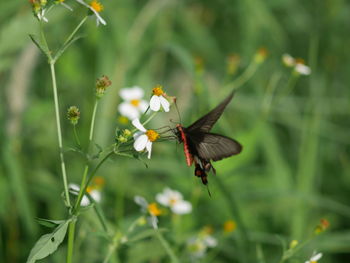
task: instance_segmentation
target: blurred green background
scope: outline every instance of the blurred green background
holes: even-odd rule
[[[209,225],[219,243],[198,262],[279,262],[283,244],[295,239],[301,243],[310,237],[322,217],[330,222],[330,229],[308,242],[289,262],[305,262],[314,250],[324,252],[321,262],[350,262],[350,163],[349,159],[350,67],[350,2],[343,0],[306,1],[296,0],[235,0],[200,1],[168,0],[105,0],[102,14],[108,25],[96,27],[94,19],[89,19],[80,32],[84,37],[70,47],[56,64],[65,149],[74,145],[73,130],[64,117],[68,106],[77,105],[82,112],[78,130],[86,146],[94,96],[94,81],[102,74],[108,75],[113,82],[102,102],[97,115],[96,142],[103,147],[114,142],[114,131],[118,124],[119,88],[136,85],[144,87],[147,99],[154,85],[160,83],[169,95],[176,96],[184,127],[188,125],[218,103],[230,90],[226,84],[241,77],[251,64],[258,49],[264,46],[268,51],[267,58],[247,81],[242,82],[234,98],[213,130],[236,139],[245,147],[241,154],[213,164],[217,170],[217,180],[209,176],[212,198],[186,165],[181,146],[172,141],[154,144],[152,160],[146,160],[148,169],[139,161],[119,157],[107,162],[97,174],[105,178],[101,206],[112,228],[121,230],[141,213],[133,199],[134,195],[141,195],[151,202],[166,186],[179,191],[194,205],[191,214],[173,218],[169,215],[160,218],[160,227],[168,229],[163,233],[182,262],[189,262],[185,241]],[[0,13],[0,158],[0,262],[24,262],[36,240],[51,230],[39,225],[34,218],[65,219],[66,212],[61,195],[63,188],[60,171],[50,75],[46,59],[31,42],[28,33],[38,33],[38,24],[27,1],[2,1]],[[75,262],[102,262],[109,244],[98,235],[100,227],[92,210],[80,216],[75,249]],[[65,1],[75,9],[73,13],[59,6],[50,11],[45,28],[51,47],[58,47],[87,11],[73,1]],[[114,256],[121,262],[170,262],[158,240],[151,237],[119,247]],[[291,92],[285,92],[291,80],[291,70],[282,65],[281,56],[285,53],[304,58],[312,70],[311,76],[300,76]],[[66,151],[68,180],[79,184],[84,162],[77,153]],[[160,113],[147,127],[175,126],[170,120],[179,121],[178,115],[173,107],[170,114]],[[66,245],[65,241],[56,253],[40,262],[64,262]],[[228,59],[233,53],[241,58],[235,74],[227,74]],[[228,234],[223,234],[222,224],[229,219],[238,222],[238,229]]]

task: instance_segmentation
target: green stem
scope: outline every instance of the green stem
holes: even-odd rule
[[[170,258],[172,263],[179,263],[179,261],[177,257],[176,256],[168,243],[164,238],[161,233],[160,233],[158,229],[155,229],[156,235],[158,239],[162,245],[164,249],[165,249]]]
[[[85,16],[82,20],[73,31],[68,37],[64,43],[63,46],[67,44],[74,36],[80,28],[84,23],[88,17],[89,16]]]
[[[226,85],[225,84],[225,89],[231,88],[231,89],[235,90],[239,88],[251,78],[254,74],[258,68],[260,64],[255,62],[254,60],[253,60],[243,73],[237,78],[231,82]]]
[[[61,165],[62,175],[64,187],[66,202],[68,207],[70,207],[71,206],[69,194],[68,189],[68,185],[66,171],[63,150],[62,138],[60,121],[59,104],[57,90],[56,78],[55,71],[54,63],[51,62],[50,65],[52,81],[54,98],[55,109],[56,119],[56,125],[57,129],[58,139],[59,148]]]
[[[81,148],[81,144],[79,138],[79,137],[76,130],[76,125],[73,125],[73,130],[76,143],[77,144],[79,148]]]
[[[67,252],[67,256],[66,263],[72,263],[73,256],[74,238],[75,232],[76,220],[72,220],[69,224],[68,233],[68,239]]]
[[[93,137],[94,132],[95,120],[97,109],[99,100],[100,99],[96,98],[93,111],[92,116],[90,127],[89,140],[89,146],[90,148]]]

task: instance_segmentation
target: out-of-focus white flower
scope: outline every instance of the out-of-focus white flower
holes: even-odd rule
[[[139,131],[134,134],[134,141],[135,139],[134,145],[134,149],[139,152],[145,150],[145,148],[148,153],[148,159],[151,159],[152,143],[155,141],[160,137],[158,133],[156,131],[152,130],[146,130],[144,126],[141,124],[139,119],[133,119],[132,123]]]
[[[311,70],[310,67],[307,66],[301,63],[296,63],[295,67],[295,71],[300,74],[303,75],[309,75],[311,74]]]
[[[55,0],[55,3],[58,4],[62,5],[62,6],[71,11],[73,11],[73,10],[70,6],[65,3],[65,0]]]
[[[320,260],[322,257],[322,253],[317,253],[315,250],[309,260],[305,261],[305,263],[317,263],[319,259]]]
[[[124,101],[119,105],[118,109],[121,115],[125,116],[126,117],[130,120],[132,120],[140,117],[140,115],[146,111],[148,106],[148,103],[144,100],[142,100],[144,93],[143,89],[137,86],[134,86],[130,88],[124,88],[120,90],[120,96]]]
[[[291,55],[287,54],[283,54],[282,57],[282,61],[285,66],[290,67],[294,67],[295,65],[295,60]]]
[[[79,3],[83,5],[92,11],[96,17],[96,22],[98,27],[99,23],[106,25],[107,23],[105,21],[99,14],[103,9],[103,5],[99,2],[96,0],[91,1],[90,4],[85,3],[83,0],[75,0]]]
[[[99,203],[101,200],[101,192],[93,187],[88,187],[87,190],[88,193],[95,202]],[[80,190],[80,186],[76,184],[72,183],[71,182],[68,186],[71,193],[77,196]],[[90,205],[90,201],[87,195],[84,195],[81,201],[81,204],[79,204],[83,207]]]
[[[165,112],[169,112],[170,103],[169,102],[165,97],[166,94],[165,93],[161,85],[157,85],[154,89],[153,87],[153,95],[151,98],[150,102],[150,106],[151,110],[155,111],[159,111],[161,107],[163,108]]]
[[[187,248],[192,258],[200,258],[204,257],[206,252],[208,248],[212,248],[217,246],[217,240],[212,236],[204,231],[201,231],[198,236],[190,238],[187,242]]]
[[[149,215],[147,219],[148,219],[149,224],[155,229],[159,228],[158,227],[158,220],[157,216],[161,215],[161,211],[158,207],[156,203],[148,203],[145,198],[144,198],[140,196],[135,196],[134,199],[135,203],[139,205],[141,207],[141,211],[145,214],[147,214]]]
[[[156,197],[157,202],[158,202],[163,205],[166,206],[170,207],[173,213],[178,214],[186,214],[191,212],[192,210],[192,206],[190,202],[183,200],[183,197],[181,193],[177,191],[167,188],[165,188],[162,193],[157,194]]]

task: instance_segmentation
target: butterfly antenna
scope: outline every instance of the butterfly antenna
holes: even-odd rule
[[[181,116],[177,105],[176,98],[174,100],[175,107],[179,118],[180,123],[182,123]]]
[[[208,194],[210,198],[212,197],[208,184],[206,185]]]

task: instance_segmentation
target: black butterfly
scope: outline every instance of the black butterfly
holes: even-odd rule
[[[188,127],[186,128],[179,124],[176,125],[176,130],[175,132],[179,142],[184,144],[184,149],[187,165],[191,166],[194,161],[195,167],[195,176],[200,177],[204,185],[208,184],[207,174],[211,169],[215,175],[216,173],[216,169],[212,166],[211,161],[217,161],[240,153],[242,149],[242,145],[235,140],[219,134],[210,133],[210,130],[222,114],[225,108],[232,98],[234,93],[233,92],[215,108]]]

